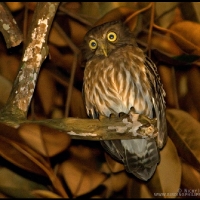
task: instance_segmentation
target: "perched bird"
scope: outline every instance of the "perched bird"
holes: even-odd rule
[[[133,34],[123,22],[119,21],[112,21],[94,27],[86,33],[82,47],[82,53],[85,63],[83,87],[83,93],[87,114],[92,118],[97,118],[101,115],[108,117],[112,114],[119,115],[120,112],[128,114],[133,107],[135,113],[142,114],[152,119],[156,117],[157,123],[158,135],[156,139],[151,137],[123,140],[108,140],[100,141],[104,149],[116,160],[124,164],[126,171],[145,181],[152,177],[160,160],[159,151],[166,143],[167,133],[165,111],[165,94],[156,66],[149,57],[145,55],[142,49],[138,47]]]

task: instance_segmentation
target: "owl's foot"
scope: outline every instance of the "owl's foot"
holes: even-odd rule
[[[139,135],[143,137],[143,138],[148,137],[154,138],[157,137],[158,133],[157,124],[157,119],[155,118],[152,119],[144,115],[142,115],[136,114],[132,109],[129,113],[129,120],[130,118],[132,122],[137,121],[141,123],[141,126],[138,128],[137,133]]]

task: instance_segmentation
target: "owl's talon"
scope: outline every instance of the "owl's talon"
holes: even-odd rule
[[[126,113],[120,112],[118,115],[119,118],[124,118],[129,116],[126,114]]]
[[[107,117],[103,115],[100,114],[99,117],[100,122],[101,120],[105,120]]]

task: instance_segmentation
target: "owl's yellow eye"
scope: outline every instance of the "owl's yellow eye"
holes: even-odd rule
[[[89,46],[92,50],[93,50],[97,48],[97,43],[93,38],[91,41],[90,39]]]
[[[113,42],[117,40],[117,34],[114,32],[109,32],[107,36],[107,39],[111,42]]]

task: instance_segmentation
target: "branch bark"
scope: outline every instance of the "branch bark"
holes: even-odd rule
[[[36,83],[39,73],[41,65],[46,58],[48,54],[49,49],[47,43],[49,32],[51,28],[51,25],[60,2],[38,2],[34,13],[32,22],[27,37],[25,49],[21,63],[21,67],[15,80],[11,93],[7,102],[5,106],[0,113],[0,117],[3,121],[8,119],[12,116],[13,121],[17,121],[21,119],[26,119],[27,114],[30,103],[32,98]]]
[[[9,9],[5,3],[4,2],[0,2],[0,32],[2,32],[4,38],[6,43],[7,48],[9,48],[14,47],[18,45],[22,42],[23,38],[23,36],[18,26]]]
[[[35,124],[52,128],[57,131],[67,133],[72,139],[91,140],[105,140],[124,139],[143,138],[147,137],[151,137],[156,138],[158,134],[156,123],[156,119],[151,119],[143,115],[136,114],[130,111],[130,113],[119,117],[113,116],[109,118],[101,116],[100,119],[86,119],[74,118],[70,117],[62,119],[49,119],[38,121],[30,121],[26,120],[21,122],[19,126],[23,126],[25,124]]]

